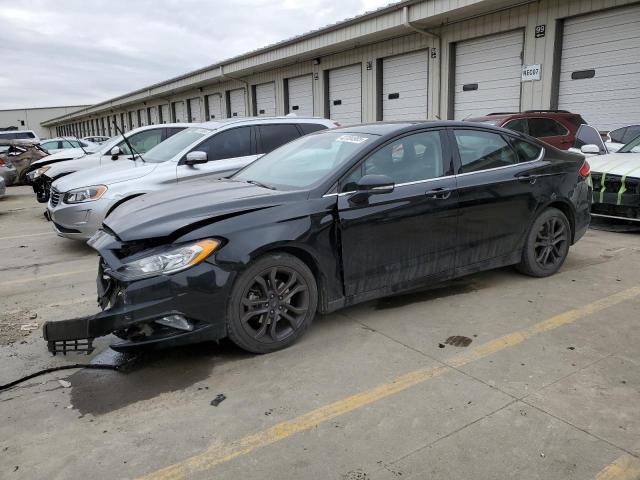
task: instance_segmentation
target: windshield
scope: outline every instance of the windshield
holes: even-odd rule
[[[622,147],[618,150],[618,153],[640,153],[640,135]]]
[[[232,177],[236,180],[258,183],[271,188],[288,190],[306,188],[316,185],[333,172],[356,152],[360,150],[366,145],[374,141],[377,135],[339,132],[327,132],[303,137],[287,144],[262,157]]]
[[[152,163],[160,163],[171,160],[173,158],[186,148],[211,134],[213,130],[201,128],[189,128],[177,133],[148,151],[144,156],[144,161]]]

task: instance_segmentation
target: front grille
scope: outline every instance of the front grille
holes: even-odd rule
[[[61,194],[56,189],[52,187],[51,189],[50,198],[50,203],[52,207],[56,207],[59,203]]]
[[[622,183],[622,176],[619,175],[607,174],[604,180],[605,192],[612,193],[618,193],[621,187]]]

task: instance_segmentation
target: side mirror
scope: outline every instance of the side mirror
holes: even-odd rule
[[[395,185],[394,181],[389,177],[385,175],[364,175],[356,184],[356,193],[349,199],[353,202],[356,203],[364,201],[371,195],[384,194],[390,193],[394,191]]]
[[[114,146],[110,152],[112,161],[113,160],[117,160],[119,156],[121,153],[120,149],[118,146]]]
[[[588,145],[583,145],[580,150],[583,154],[596,155],[600,154],[600,150],[598,146],[593,144],[586,144]]]
[[[187,154],[183,163],[192,166],[198,164],[203,164],[208,162],[208,156],[206,152],[200,151],[192,151]]]

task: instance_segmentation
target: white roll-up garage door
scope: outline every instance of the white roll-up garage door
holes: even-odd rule
[[[268,116],[275,116],[276,112],[275,85],[273,81],[265,84],[255,85],[255,102],[256,100],[255,112],[259,117]]]
[[[427,113],[428,60],[429,56],[427,51],[421,51],[382,59],[382,107],[384,120],[406,120],[427,119]]]
[[[157,106],[153,106],[149,108],[150,123],[153,125],[159,124],[158,108]]]
[[[246,112],[245,91],[242,87],[241,89],[229,90],[229,99],[230,117],[246,117]]]
[[[173,114],[174,122],[178,123],[187,121],[187,117],[186,106],[184,101],[177,101],[172,103],[173,109]]]
[[[313,84],[312,75],[298,76],[300,77],[291,78],[287,80],[288,98],[288,113],[292,113],[301,116],[313,116]]]
[[[141,126],[146,126],[148,123],[147,112],[146,108],[145,108],[138,110],[139,120],[140,127]]]
[[[130,111],[128,115],[130,128],[132,130],[140,126],[138,120],[138,114],[137,110],[133,110],[135,111]]]
[[[454,118],[460,120],[469,117],[481,116],[493,112],[520,112],[521,75],[522,67],[523,33],[520,29],[516,31],[458,42],[455,47],[455,67]]]
[[[329,115],[331,119],[339,122],[344,125],[361,123],[362,98],[361,75],[361,64],[335,69],[329,71]]]
[[[159,106],[160,119],[159,117],[160,123],[170,123],[171,121],[169,113],[169,107],[167,104],[163,104]]]
[[[220,94],[213,94],[208,96],[207,95],[208,118],[207,120],[218,120],[224,118],[222,107],[222,98]]]
[[[198,123],[202,121],[201,109],[201,105],[200,98],[193,98],[188,100],[189,110],[189,122]]]
[[[562,55],[559,79],[558,107],[581,115],[588,122],[600,130],[612,130],[626,125],[638,123],[640,116],[640,5],[623,8],[567,19],[564,24],[563,33]]]

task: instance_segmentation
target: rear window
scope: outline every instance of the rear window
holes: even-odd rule
[[[329,128],[326,126],[321,124],[303,123],[302,124],[298,124],[298,125],[301,129],[305,135],[311,133]]]
[[[539,156],[542,148],[526,141],[520,139],[514,138],[510,138],[512,144],[518,156],[520,162],[526,162],[536,160]]]
[[[261,125],[258,127],[261,139],[261,149],[259,153],[268,153],[285,144],[301,136],[294,124],[269,124],[267,125]]]
[[[31,139],[35,138],[35,135],[31,132],[0,132],[0,138],[5,139],[11,140],[22,139]]]
[[[587,122],[579,115],[572,115],[568,117],[568,121],[574,125],[574,126],[578,127],[583,124],[587,124]]]
[[[530,118],[528,121],[530,135],[537,138],[541,138],[557,136],[563,136],[569,133],[565,127],[553,119],[543,118]]]

